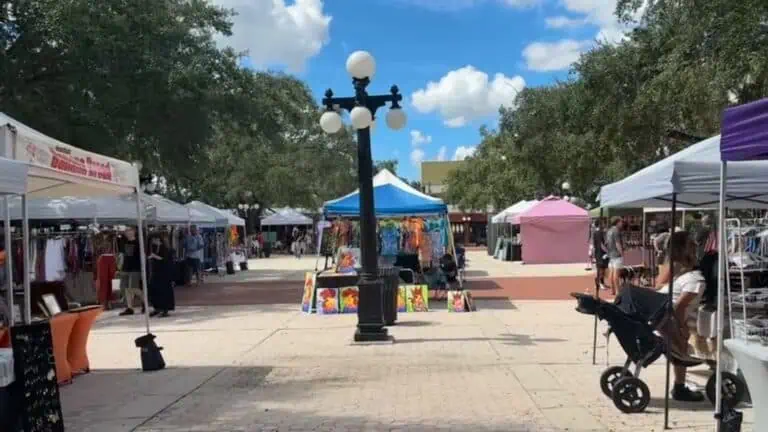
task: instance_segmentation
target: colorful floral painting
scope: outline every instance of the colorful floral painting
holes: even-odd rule
[[[407,305],[406,298],[407,296],[406,291],[406,287],[404,286],[399,286],[398,289],[397,306],[398,312],[403,312],[403,313],[407,311]]]
[[[334,288],[323,288],[317,290],[316,308],[318,314],[339,314],[339,300],[338,289]]]
[[[428,312],[428,285],[408,285],[406,288],[406,304],[407,312]]]
[[[358,309],[359,301],[359,287],[345,287],[340,289],[340,302],[341,304],[340,309],[341,313],[357,313]]]
[[[311,313],[312,311],[312,307],[314,303],[315,288],[316,282],[316,273],[312,272],[306,272],[305,279],[301,308],[302,312]]]
[[[337,273],[354,273],[360,264],[360,248],[353,248],[343,247],[339,249],[337,260]]]
[[[449,291],[447,295],[447,306],[449,312],[465,312],[465,304],[463,294],[461,291]]]

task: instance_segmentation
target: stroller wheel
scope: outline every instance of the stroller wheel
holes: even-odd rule
[[[621,411],[628,414],[640,413],[644,411],[650,402],[650,391],[647,385],[640,379],[633,377],[629,377],[621,379],[614,384],[612,395],[612,399],[616,407]]]
[[[730,408],[734,408],[743,401],[746,393],[746,386],[743,380],[735,374],[728,372],[722,372],[722,398],[725,405]],[[713,406],[716,404],[716,374],[712,374],[705,386],[706,396]]]
[[[622,367],[618,366],[610,367],[603,372],[600,378],[600,386],[602,391],[607,397],[612,398],[614,384],[619,380],[626,377],[631,377],[632,375]]]

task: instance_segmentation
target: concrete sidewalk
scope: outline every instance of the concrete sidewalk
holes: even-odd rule
[[[610,431],[650,432],[663,430],[664,360],[650,367],[642,376],[651,389],[653,400],[646,414],[622,415],[599,390],[599,376],[605,367],[606,355],[602,340],[598,352],[599,366],[592,366],[592,318],[575,312],[572,301],[478,301],[479,312],[462,314],[446,313],[444,302],[431,305],[436,312],[400,315],[400,324],[390,330],[398,341],[392,345],[354,346],[350,343],[356,319],[354,315],[322,316],[300,314],[297,305],[183,308],[170,318],[153,320],[153,332],[157,335],[169,367],[158,373],[137,372],[139,354],[132,341],[143,332],[140,317],[117,317],[111,311],[100,320],[92,333],[89,350],[94,372],[61,389],[67,430],[108,432],[133,431],[382,431],[405,430],[510,431]],[[712,431],[712,408],[706,403],[684,406],[673,403],[671,415],[674,431]],[[621,363],[624,358],[618,345],[611,344],[611,363]],[[690,376],[701,385],[706,381],[706,371],[694,371]],[[747,423],[751,422],[751,409],[745,408]],[[742,429],[751,432],[751,423]]]

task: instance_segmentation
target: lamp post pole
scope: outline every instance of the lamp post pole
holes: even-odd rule
[[[375,63],[369,53],[359,51],[351,55],[347,62],[347,69],[353,77],[354,97],[334,97],[332,90],[327,90],[323,102],[327,110],[321,118],[321,126],[326,133],[334,133],[341,129],[341,119],[337,111],[344,110],[349,111],[353,125],[357,131],[360,214],[361,250],[362,269],[358,284],[359,290],[358,322],[354,337],[355,342],[388,341],[388,334],[384,321],[383,282],[379,276],[377,246],[376,219],[373,186],[373,165],[371,149],[371,128],[376,111],[391,102],[391,109],[386,119],[391,129],[401,129],[405,123],[405,116],[398,104],[402,99],[397,86],[392,86],[388,95],[369,95],[366,90],[374,71]]]

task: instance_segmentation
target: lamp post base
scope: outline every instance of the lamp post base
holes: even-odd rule
[[[390,340],[387,329],[384,327],[383,298],[383,281],[376,279],[367,281],[364,277],[358,284],[359,290],[358,321],[357,328],[354,335],[354,342],[378,342]]]

